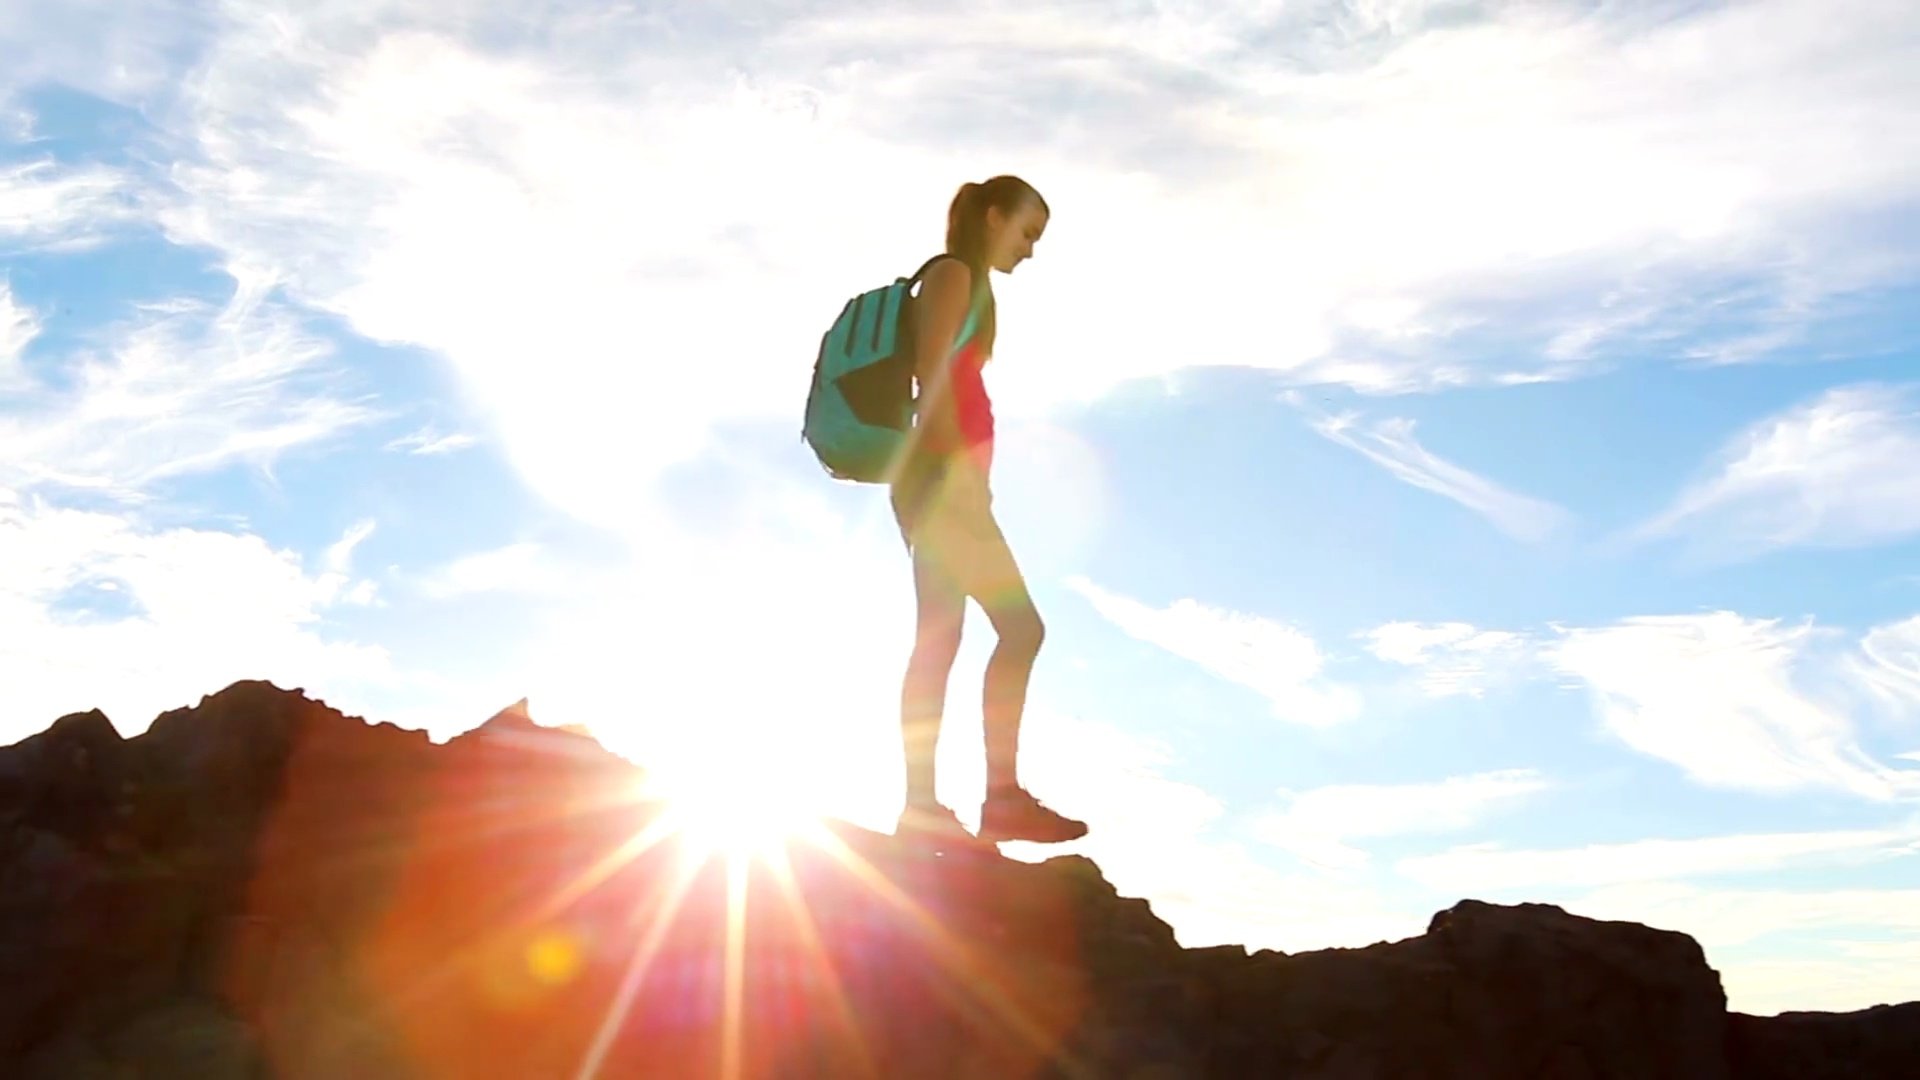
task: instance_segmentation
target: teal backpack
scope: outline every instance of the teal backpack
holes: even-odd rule
[[[913,389],[914,374],[913,289],[939,256],[930,259],[912,276],[866,291],[849,300],[823,337],[815,363],[801,434],[827,472],[836,479],[865,483],[887,483],[912,438],[915,404]],[[980,304],[973,304],[953,348],[959,348],[974,332]]]

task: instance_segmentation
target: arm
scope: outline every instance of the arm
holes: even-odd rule
[[[941,446],[959,445],[958,417],[953,397],[948,391],[945,366],[971,303],[971,270],[958,259],[941,259],[926,271],[917,300],[914,343],[917,379],[921,388],[919,421],[922,439],[934,438]]]

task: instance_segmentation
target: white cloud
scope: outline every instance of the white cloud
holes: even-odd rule
[[[1491,480],[1439,457],[1417,442],[1411,419],[1394,418],[1363,425],[1351,415],[1316,418],[1311,424],[1317,433],[1368,458],[1401,481],[1451,500],[1484,517],[1505,534],[1524,541],[1546,540],[1568,521],[1568,512],[1553,504],[1507,490]]]
[[[1318,728],[1351,720],[1360,710],[1360,698],[1354,690],[1324,677],[1325,658],[1312,638],[1296,628],[1258,616],[1219,609],[1183,598],[1164,608],[1155,608],[1101,588],[1078,576],[1067,583],[1088,599],[1099,613],[1128,635],[1162,648],[1227,681],[1252,689],[1267,699],[1276,718]]]
[[[1910,821],[1885,828],[1646,839],[1555,849],[1507,849],[1494,844],[1472,845],[1397,861],[1395,869],[1406,878],[1448,896],[1555,903],[1589,918],[1626,920],[1686,933],[1699,941],[1724,980],[1732,1009],[1759,1014],[1783,1009],[1851,1009],[1915,998],[1914,968],[1900,964],[1900,949],[1850,946],[1847,934],[1870,934],[1906,940],[1920,927],[1920,894],[1908,889],[1739,887],[1700,880],[1751,874],[1775,883],[1788,874],[1857,867],[1909,858],[1920,852],[1920,828]]]
[[[1633,749],[1676,765],[1691,779],[1706,786],[1771,793],[1836,790],[1883,801],[1920,794],[1920,771],[1890,769],[1862,750],[1843,697],[1814,696],[1829,687],[1802,685],[1819,635],[1811,625],[1792,625],[1720,612],[1694,616],[1652,616],[1628,619],[1609,627],[1570,629],[1543,649],[1543,658],[1557,670],[1581,679],[1591,694],[1600,719],[1613,734]]]
[[[403,451],[415,455],[428,456],[449,454],[470,448],[479,442],[476,436],[464,433],[440,434],[431,426],[395,439],[386,444],[385,449],[391,451]]]
[[[1560,849],[1506,849],[1494,844],[1472,845],[1400,860],[1395,867],[1402,875],[1435,890],[1454,892],[1504,892],[1651,883],[1735,874],[1774,873],[1790,868],[1884,860],[1920,851],[1920,829],[1908,826],[1877,829],[1710,836],[1682,839],[1654,838]]]
[[[1235,71],[1264,92],[1223,102],[1207,117],[1222,140],[1256,148],[1270,167],[1232,182],[1288,216],[1287,250],[1316,252],[1290,300],[1383,297],[1399,302],[1414,332],[1399,339],[1377,336],[1337,351],[1350,376],[1383,388],[1574,373],[1594,365],[1573,363],[1621,330],[1640,328],[1653,340],[1702,323],[1739,296],[1716,282],[1765,265],[1755,321],[1767,329],[1808,316],[1807,302],[1871,272],[1911,273],[1911,257],[1879,265],[1899,244],[1864,237],[1873,227],[1821,192],[1821,170],[1773,140],[1785,128],[1830,146],[1868,146],[1875,137],[1856,109],[1891,119],[1914,101],[1895,42],[1911,40],[1915,15],[1891,3],[1871,6],[1856,26],[1836,31],[1816,3],[1775,2],[1693,10],[1680,17],[1523,8],[1476,13],[1442,31],[1377,34],[1358,40],[1324,35],[1347,65],[1332,71],[1257,71],[1269,54],[1245,52]],[[1842,181],[1872,206],[1895,207],[1909,199],[1920,148],[1904,137],[1897,147],[1864,151]],[[1471,351],[1439,349],[1446,337],[1420,331],[1475,318],[1484,331],[1519,345],[1523,360],[1484,359]],[[1534,338],[1554,339],[1571,325],[1589,331],[1579,348],[1535,359]],[[1323,15],[1309,5],[1287,9],[1293,19]],[[1831,222],[1824,237],[1807,229],[1814,218]],[[1478,350],[1489,357],[1512,354],[1504,346]]]
[[[1569,901],[1568,908],[1588,917],[1626,920],[1686,932],[1700,942],[1723,979],[1731,1010],[1763,1015],[1785,1010],[1821,1009],[1847,1011],[1920,998],[1920,968],[1914,965],[1913,940],[1920,931],[1920,889],[1714,889],[1672,882],[1618,885]],[[1854,938],[1864,933],[1893,940],[1861,941]]]
[[[1532,659],[1536,643],[1527,636],[1516,632],[1479,629],[1462,621],[1433,624],[1396,621],[1360,633],[1368,650],[1381,660],[1420,669],[1420,686],[1427,695],[1437,698],[1461,695],[1480,699],[1490,687],[1525,669]]]
[[[324,572],[318,579],[324,603],[336,602],[357,606],[370,606],[378,602],[377,583],[369,579],[355,580],[352,571],[353,551],[374,532],[377,523],[371,519],[355,522],[324,554]]]
[[[1601,721],[1630,748],[1676,764],[1691,778],[1706,785],[1778,793],[1829,787],[1879,799],[1920,795],[1920,771],[1883,766],[1861,747],[1856,727],[1875,704],[1896,724],[1920,716],[1920,617],[1872,627],[1849,647],[1842,632],[1721,612],[1709,615],[1645,616],[1593,627],[1555,627],[1536,633],[1478,628],[1463,622],[1385,624],[1357,634],[1374,657],[1416,670],[1421,690],[1430,697],[1483,696],[1489,690],[1544,676],[1572,676],[1593,695]]]
[[[1913,104],[1898,43],[1914,19],[1900,4],[1870,7],[1840,24],[1807,0],[1660,18],[1499,9],[1439,25],[1417,6],[1388,18],[1310,5],[1119,12],[1063,3],[955,18],[829,7],[675,23],[563,4],[512,17],[353,2],[219,13],[183,87],[179,200],[163,217],[172,235],[280,272],[297,292],[375,338],[419,344],[449,357],[513,465],[545,496],[584,518],[642,533],[633,463],[659,468],[698,452],[720,420],[794,416],[816,336],[844,296],[915,264],[939,242],[945,201],[960,180],[1011,167],[1038,180],[1057,210],[1039,260],[1003,284],[1006,319],[996,389],[1009,414],[1195,364],[1245,364],[1381,390],[1575,375],[1623,328],[1672,335],[1678,296],[1725,324],[1727,281],[1764,281],[1761,306],[1804,322],[1830,291],[1902,275],[1895,239],[1860,216],[1898,206],[1911,190],[1920,150],[1902,122]],[[1407,459],[1450,491],[1498,498],[1423,459]],[[1496,327],[1515,347],[1443,347]],[[1505,501],[1507,528],[1534,529],[1534,505]],[[1141,265],[1207,267],[1205,274],[1141,274]],[[1296,41],[1288,60],[1244,41]]]
[[[1920,959],[1901,943],[1859,943],[1824,938],[1788,957],[1721,961],[1716,963],[1731,1009],[1751,1015],[1768,1016],[1790,1011],[1854,1012],[1880,1005],[1920,1000],[1920,983],[1913,974],[1920,969]],[[1890,911],[1920,904],[1920,895],[1889,890],[1871,895],[1867,902]],[[1780,904],[1798,904],[1807,899],[1794,894],[1778,894]]]
[[[1333,785],[1296,793],[1281,793],[1290,799],[1284,811],[1259,816],[1253,825],[1263,840],[1309,861],[1332,867],[1355,868],[1368,862],[1368,853],[1343,841],[1358,839],[1460,831],[1477,826],[1494,814],[1517,805],[1551,786],[1544,777],[1530,769],[1514,769],[1459,776],[1430,783]]]
[[[1344,881],[1319,873],[1283,872],[1239,846],[1223,842],[1210,842],[1164,852],[1154,882],[1129,890],[1129,894],[1149,897],[1156,913],[1172,925],[1181,944],[1188,947],[1230,944],[1295,952],[1333,948],[1354,948],[1419,935],[1432,915],[1432,907],[1400,901],[1365,883]]]
[[[135,212],[130,195],[128,178],[113,170],[97,166],[67,169],[48,161],[0,165],[0,250],[18,246],[68,248],[96,241],[109,227],[132,219]]]
[[[189,55],[192,41],[205,33],[210,20],[207,6],[190,0],[13,0],[0,9],[0,53],[9,59],[0,73],[0,105],[14,94],[50,83],[119,101],[153,91],[178,78],[181,56]]]
[[[295,554],[273,548],[251,534],[184,528],[153,530],[118,515],[58,508],[10,494],[0,508],[0,670],[7,671],[7,727],[0,729],[0,742],[22,738],[67,712],[101,707],[124,733],[138,732],[160,711],[188,703],[239,678],[264,678],[326,695],[349,709],[379,689],[403,683],[383,649],[333,638],[323,630],[324,617],[340,591],[323,576],[309,576]]]
[[[1860,641],[1860,657],[1854,663],[1853,668],[1875,696],[1901,713],[1912,715],[1920,712],[1920,615],[1902,621],[1873,628]],[[1920,755],[1901,755],[1919,759]]]
[[[35,118],[31,112],[23,107],[8,104],[0,97],[0,135],[16,141],[25,141],[33,138],[35,127]]]
[[[1709,889],[1689,884],[1648,882],[1616,885],[1589,895],[1580,902],[1586,910],[1607,913],[1598,917],[1627,918],[1654,926],[1684,927],[1706,946],[1724,948],[1753,942],[1773,934],[1816,928],[1872,928],[1907,935],[1920,930],[1920,889],[1757,890]]]
[[[1197,786],[1168,775],[1180,764],[1168,747],[1103,725],[1081,721],[1042,708],[1031,715],[1023,732],[1023,779],[1049,803],[1090,822],[1089,836],[1068,846],[1005,845],[1010,857],[1040,859],[1069,850],[1090,856],[1123,895],[1145,897],[1187,946],[1228,943],[1293,950],[1365,944],[1417,933],[1431,912],[1401,907],[1366,885],[1334,879],[1319,873],[1285,873],[1214,831],[1227,812],[1220,800]],[[982,779],[977,741],[969,739],[941,767],[959,791],[977,791]]]
[[[0,393],[13,394],[25,389],[29,381],[22,360],[23,352],[39,334],[41,327],[40,320],[34,312],[17,301],[8,282],[0,278]]]
[[[1684,533],[1721,555],[1748,555],[1769,549],[1804,546],[1853,547],[1889,542],[1920,534],[1920,468],[1920,410],[1913,387],[1866,384],[1839,387],[1749,427],[1721,449],[1714,474],[1681,493],[1671,506],[1637,531],[1641,538]]]
[[[418,586],[426,596],[438,599],[481,593],[523,593],[555,598],[580,585],[584,575],[570,572],[564,562],[555,558],[541,543],[522,541],[462,556],[422,578]]]
[[[328,572],[343,575],[351,572],[353,551],[375,531],[377,523],[370,518],[353,523],[343,535],[341,539],[327,549],[325,563]]]
[[[1624,919],[1687,933],[1704,946],[1725,987],[1729,1008],[1751,1015],[1770,1015],[1791,1009],[1828,1009],[1841,1013],[1920,998],[1920,963],[1911,940],[1920,932],[1920,890],[1718,890],[1667,882],[1616,886],[1571,901],[1570,909],[1593,919]],[[1885,940],[1857,940],[1857,934],[1876,934]]]
[[[267,467],[282,453],[377,418],[375,410],[329,392],[328,345],[307,332],[289,312],[265,299],[266,282],[241,282],[229,304],[219,310],[189,299],[145,307],[128,323],[106,330],[102,352],[83,351],[64,358],[64,385],[38,383],[0,407],[0,482],[19,487],[59,486],[133,498],[158,481],[238,463]]]

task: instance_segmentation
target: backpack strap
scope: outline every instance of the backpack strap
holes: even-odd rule
[[[978,325],[987,293],[981,282],[975,282],[966,318],[959,334],[950,347],[956,348],[970,339]],[[958,256],[943,252],[930,258],[906,281],[910,299],[917,300],[917,295],[912,293],[913,287],[920,283],[927,271],[936,263],[944,259],[958,259]]]
[[[951,258],[959,258],[948,253],[942,252],[928,259],[907,281],[909,289],[921,281],[928,269],[941,260]]]

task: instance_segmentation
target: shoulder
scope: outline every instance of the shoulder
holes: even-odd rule
[[[936,298],[934,302],[964,303],[972,289],[972,270],[963,260],[953,257],[938,258],[924,273],[921,280],[920,296],[924,298]]]

